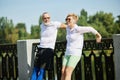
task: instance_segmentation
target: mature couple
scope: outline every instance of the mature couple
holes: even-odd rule
[[[49,69],[47,70],[53,69],[53,63],[54,51],[55,43],[57,35],[57,32],[59,28],[61,28],[66,29],[67,33],[66,38],[67,40],[66,51],[63,59],[62,70],[61,69],[62,73],[61,80],[71,80],[71,76],[73,71],[75,68],[81,57],[82,52],[83,44],[84,39],[83,34],[86,33],[92,32],[96,37],[96,41],[99,42],[101,42],[101,36],[94,28],[85,26],[79,26],[76,24],[78,19],[78,16],[74,14],[68,14],[65,20],[66,20],[66,24],[55,21],[53,23],[50,19],[50,16],[48,12],[44,12],[42,15],[42,24],[40,25],[41,29],[41,34],[40,43],[38,47],[38,53],[37,53],[34,61],[34,65],[33,72],[31,78],[31,80],[43,80],[43,76],[45,71],[45,69]]]

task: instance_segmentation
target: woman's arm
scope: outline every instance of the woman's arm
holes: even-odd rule
[[[101,42],[101,38],[102,38],[101,34],[95,29],[92,27],[79,27],[79,29],[78,29],[80,33],[87,33],[91,32],[96,35],[96,42],[99,42],[97,43]]]
[[[97,30],[96,30],[92,27],[86,27],[82,26],[84,27],[78,27],[77,31],[78,29],[79,33],[83,34],[86,33],[90,33],[90,32],[94,34],[98,33]]]

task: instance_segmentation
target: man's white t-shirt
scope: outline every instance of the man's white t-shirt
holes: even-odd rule
[[[41,35],[40,33],[41,36],[40,41],[40,45],[38,45],[38,47],[45,48],[50,48],[54,49],[55,45],[56,38],[57,36],[58,28],[60,28],[61,23],[56,21],[54,22],[51,21],[49,25],[45,25],[43,22],[40,26],[41,28]]]

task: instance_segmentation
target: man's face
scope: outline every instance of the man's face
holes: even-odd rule
[[[42,18],[44,23],[45,24],[49,24],[50,22],[50,18],[49,14],[44,14]]]

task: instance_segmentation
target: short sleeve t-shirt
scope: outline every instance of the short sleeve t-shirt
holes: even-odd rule
[[[66,28],[67,34],[66,38],[67,40],[67,46],[65,55],[74,55],[81,56],[83,45],[83,41],[84,39],[83,34],[85,33],[92,32],[93,34],[97,34],[98,33],[94,28],[90,27],[84,27],[86,26],[83,27],[75,25],[74,28],[70,29],[69,27]]]
[[[37,47],[46,48],[50,48],[54,49],[55,45],[56,38],[57,36],[58,28],[60,28],[61,23],[56,21],[54,22],[50,22],[50,24],[49,25],[45,25],[43,22],[40,26],[41,28],[41,32],[40,45]]]

